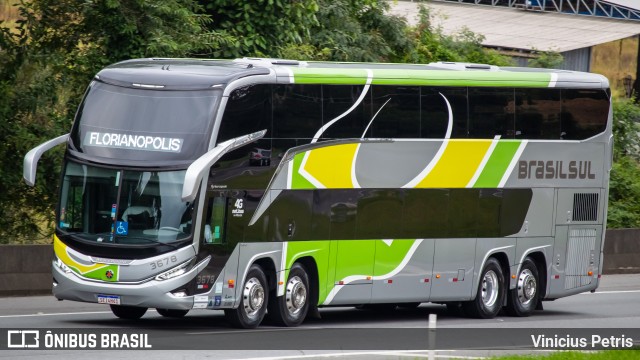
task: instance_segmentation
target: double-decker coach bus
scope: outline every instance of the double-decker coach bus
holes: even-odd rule
[[[569,71],[500,67],[476,64],[438,63],[423,65],[310,62],[246,58],[234,60],[146,59],[125,61],[106,67],[94,77],[78,110],[71,132],[36,147],[25,158],[24,180],[33,186],[40,154],[61,143],[66,145],[54,239],[53,294],[59,299],[109,304],[116,317],[138,319],[151,307],[167,317],[182,317],[191,309],[222,309],[235,327],[257,327],[266,315],[283,326],[296,326],[321,306],[414,306],[426,302],[446,304],[473,317],[492,318],[503,308],[513,316],[528,316],[545,301],[597,289],[600,278],[612,152],[610,95],[608,81],[601,75]]]

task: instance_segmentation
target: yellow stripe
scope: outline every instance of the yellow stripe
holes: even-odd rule
[[[351,178],[352,161],[358,144],[344,144],[342,145],[330,146],[311,150],[304,169],[327,188],[354,188]]]
[[[108,266],[107,264],[96,264],[89,266],[84,265],[79,263],[75,261],[68,255],[67,250],[67,246],[58,239],[56,235],[54,235],[54,251],[56,255],[62,262],[68,266],[76,269],[82,274],[98,269]]]
[[[419,188],[464,188],[472,178],[491,144],[491,140],[450,140],[446,149],[441,158],[430,173],[415,187]]]

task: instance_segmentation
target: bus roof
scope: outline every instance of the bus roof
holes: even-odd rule
[[[293,60],[256,58],[244,58],[231,60],[179,59],[151,58],[130,60],[114,64],[100,71],[97,76],[100,80],[122,86],[162,89],[202,89],[214,87],[225,87],[235,80],[263,74],[261,82],[311,84],[328,84],[363,85],[367,83],[381,85],[469,86],[500,87],[510,87],[609,88],[609,82],[603,75],[565,70],[510,67],[501,67],[483,64],[441,62],[426,64],[344,63],[346,62],[309,62]],[[265,76],[273,78],[265,80]]]

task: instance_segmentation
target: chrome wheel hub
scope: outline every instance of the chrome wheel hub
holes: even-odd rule
[[[499,287],[498,276],[493,270],[489,270],[484,276],[482,282],[482,289],[481,293],[482,301],[485,306],[489,308],[494,306],[497,300],[499,291]]]
[[[243,305],[247,315],[250,317],[256,317],[262,308],[264,304],[265,294],[264,289],[260,282],[255,278],[250,278],[245,284],[243,292]]]
[[[530,304],[532,300],[536,295],[537,289],[537,283],[535,278],[532,273],[529,269],[524,269],[519,275],[517,287],[517,291],[518,297],[520,303],[525,306]]]
[[[286,305],[288,310],[291,315],[295,316],[299,314],[303,308],[307,300],[307,290],[305,286],[300,277],[296,276],[290,278],[287,284],[286,293]]]

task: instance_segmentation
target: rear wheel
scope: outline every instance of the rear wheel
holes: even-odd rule
[[[309,277],[303,265],[299,263],[295,263],[290,270],[288,279],[285,285],[285,295],[277,297],[277,289],[272,292],[273,295],[269,304],[269,316],[277,325],[292,327],[300,325],[304,320],[307,314],[310,304],[310,298]]]
[[[160,315],[164,317],[175,318],[181,318],[185,316],[189,311],[190,310],[186,310],[166,309],[156,308],[156,310]]]
[[[493,318],[498,314],[502,307],[504,301],[505,291],[505,281],[501,266],[495,258],[489,258],[486,263],[480,275],[480,279],[476,296],[474,300],[461,303],[465,313],[472,317],[488,319]]]
[[[268,298],[266,295],[268,291],[267,279],[260,265],[254,264],[250,268],[247,274],[242,290],[242,299],[237,309],[225,309],[225,315],[228,321],[234,326],[240,328],[255,328],[259,326],[263,319],[267,308]]]
[[[536,309],[539,299],[539,279],[537,267],[533,261],[527,257],[524,261],[517,276],[518,282],[516,288],[509,291],[506,312],[512,316],[525,317],[530,315]]]
[[[148,308],[131,306],[121,305],[110,305],[111,310],[115,316],[122,319],[135,320],[140,319],[146,312]]]

